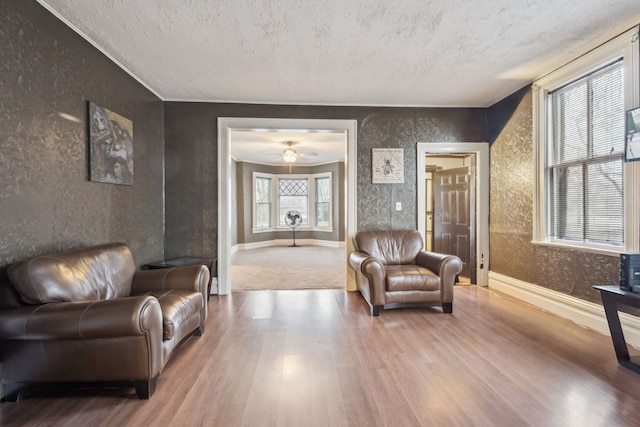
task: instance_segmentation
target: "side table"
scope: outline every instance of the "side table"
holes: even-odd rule
[[[624,305],[637,308],[640,308],[640,294],[625,291],[620,289],[618,285],[601,285],[597,286],[593,286],[594,289],[599,290],[607,319],[616,356],[619,364],[640,374],[640,356],[630,356],[623,333],[618,313],[618,305]]]
[[[210,279],[208,285],[207,301],[210,299],[212,284],[216,282],[216,293],[217,291],[217,259],[215,258],[198,257],[190,256],[184,256],[150,263],[143,265],[142,268],[147,269],[159,269],[191,265],[199,265],[201,264],[207,266],[210,272]]]

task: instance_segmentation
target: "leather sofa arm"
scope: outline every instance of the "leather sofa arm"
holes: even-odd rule
[[[437,274],[441,277],[446,276],[452,276],[453,279],[462,269],[462,265],[461,261],[457,256],[421,250],[416,257],[416,264],[426,268]]]
[[[462,262],[457,256],[425,251],[424,250],[419,252],[416,258],[416,264],[420,265],[432,271],[440,277],[442,289],[442,297],[444,301],[452,301],[453,297],[453,287],[455,284],[456,275],[462,271]]]
[[[371,304],[378,306],[384,305],[385,279],[386,275],[384,265],[380,260],[365,253],[361,252],[352,252],[349,256],[349,262],[351,266],[356,272],[363,275],[367,278],[370,285],[370,290]]]
[[[208,285],[210,276],[209,269],[204,265],[189,265],[162,269],[140,270],[135,272],[132,282],[132,294],[141,294],[152,291],[162,291],[170,289],[176,289],[197,291],[202,293],[205,301],[207,300]]]
[[[0,310],[0,339],[25,340],[45,340],[74,339],[81,340],[130,336],[153,335],[162,336],[162,311],[156,298],[149,296],[139,296],[105,300],[78,302],[68,302],[52,303]]]
[[[356,271],[366,275],[370,280],[384,283],[385,274],[384,267],[382,262],[376,258],[370,256],[365,253],[359,252],[352,252],[349,257],[349,263]]]
[[[361,252],[351,252],[348,259],[350,265],[355,271],[360,272],[362,271],[361,264],[367,259],[371,257],[365,253]]]

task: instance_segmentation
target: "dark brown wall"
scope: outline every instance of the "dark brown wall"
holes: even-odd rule
[[[0,0],[0,219],[0,267],[29,256],[112,241],[124,241],[131,245],[138,264],[163,258],[163,113],[161,101],[36,2],[31,0],[15,1]],[[88,180],[87,103],[89,99],[133,121],[134,131],[134,185],[128,186],[92,182]],[[60,112],[75,117],[77,121],[62,118]]]
[[[166,180],[166,255],[195,254],[193,255],[217,255],[217,121],[218,117],[237,117],[356,120],[358,128],[357,162],[357,226],[358,230],[416,228],[416,143],[421,142],[481,142],[487,139],[487,122],[484,109],[384,108],[364,107],[298,106],[165,102],[165,142],[167,169]],[[404,148],[405,184],[371,184],[371,148]],[[398,201],[403,202],[403,210],[398,212],[391,208]]]
[[[597,284],[618,283],[619,257],[593,254],[584,252],[533,245],[533,209],[535,174],[533,151],[532,102],[531,90],[526,88],[490,108],[488,117],[497,117],[493,122],[496,139],[491,146],[490,181],[490,237],[491,271],[600,304],[600,297],[591,287]]]

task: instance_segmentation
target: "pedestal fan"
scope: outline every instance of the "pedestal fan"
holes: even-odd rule
[[[286,213],[284,218],[285,222],[288,226],[292,228],[293,236],[293,244],[289,247],[298,247],[295,242],[295,231],[298,226],[302,223],[302,217],[300,212],[295,210],[291,210]]]

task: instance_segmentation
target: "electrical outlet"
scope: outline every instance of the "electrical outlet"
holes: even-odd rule
[[[402,203],[400,202],[396,202],[396,211],[401,211],[402,209]]]

